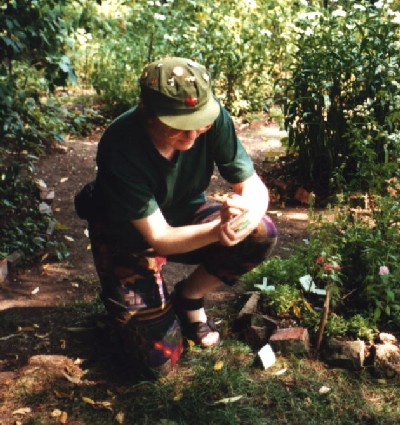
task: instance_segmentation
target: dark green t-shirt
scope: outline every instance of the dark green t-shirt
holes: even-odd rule
[[[169,161],[158,152],[144,131],[141,111],[136,107],[119,116],[108,128],[99,142],[97,160],[98,169],[96,187],[101,197],[111,224],[118,225],[149,216],[159,207],[167,221],[174,226],[186,224],[196,209],[205,201],[205,191],[209,185],[215,163],[223,178],[230,183],[238,183],[243,181],[254,173],[253,164],[237,137],[232,121],[227,111],[221,107],[221,112],[211,129],[199,137],[191,149],[177,152],[173,160]]]

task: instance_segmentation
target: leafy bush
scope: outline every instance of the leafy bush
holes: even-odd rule
[[[243,277],[246,287],[253,290],[258,288],[263,278],[267,279],[268,285],[276,285],[276,290],[268,294],[268,299],[277,315],[287,310],[286,305],[293,305],[293,297],[291,293],[301,290],[303,301],[294,315],[298,321],[314,330],[319,316],[315,310],[322,305],[323,297],[311,290],[311,285],[318,290],[331,285],[332,290],[331,309],[333,313],[327,322],[326,334],[348,335],[365,339],[370,339],[375,327],[383,326],[396,329],[400,324],[400,231],[399,201],[400,185],[398,177],[387,182],[387,196],[373,198],[369,203],[369,209],[351,208],[347,201],[325,216],[319,216],[310,226],[310,236],[308,242],[294,247],[294,254],[284,259],[275,257],[259,266]],[[309,282],[310,290],[306,290],[303,282]],[[279,301],[281,308],[274,306]]]
[[[331,7],[323,9],[310,5],[307,13],[298,14],[293,27],[297,37],[295,57],[282,99],[285,110],[290,146],[299,153],[299,167],[302,178],[308,180],[317,190],[325,187],[366,190],[377,189],[398,168],[399,148],[395,131],[399,129],[400,81],[398,26],[400,22],[400,14],[390,8],[390,1],[373,2],[353,1],[330,3]]]
[[[263,297],[262,297],[264,308],[267,311],[278,316],[286,316],[292,314],[298,315],[299,307],[300,303],[302,303],[302,299],[300,291],[296,288],[290,285],[285,284],[281,285],[278,285],[275,290],[267,291],[262,291]]]
[[[24,254],[25,260],[30,260],[45,249],[51,248],[60,260],[67,256],[68,252],[63,244],[49,241],[46,235],[46,231],[51,219],[50,215],[40,213],[39,208],[40,203],[38,190],[29,173],[20,173],[17,166],[7,168],[7,171],[0,175],[0,260],[15,251],[19,251]]]
[[[222,1],[192,0],[184,2],[180,0],[121,2],[114,0],[104,0],[99,4],[74,2],[74,7],[84,16],[74,36],[74,57],[77,68],[86,81],[90,81],[115,115],[135,103],[138,93],[137,80],[145,63],[163,56],[182,56],[194,59],[205,64],[210,70],[214,80],[217,94],[228,108],[235,114],[268,109],[272,98],[274,81],[281,73],[292,47],[288,43],[289,37],[285,22],[291,17],[291,10],[276,0],[266,2],[240,1],[232,4]]]
[[[272,285],[276,286],[291,283],[297,281],[301,276],[305,274],[307,267],[304,263],[304,258],[301,254],[292,256],[287,259],[282,259],[279,257],[273,257],[268,261],[263,263],[242,277],[242,280],[247,290],[254,290],[256,284],[261,285],[264,277],[267,277],[268,285]]]

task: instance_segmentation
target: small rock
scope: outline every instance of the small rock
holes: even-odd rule
[[[43,214],[51,214],[52,212],[52,210],[50,206],[45,202],[41,202],[39,205],[39,212]]]
[[[379,341],[382,343],[388,343],[393,344],[397,342],[397,338],[393,335],[388,333],[382,333],[384,332],[380,333],[379,334]]]

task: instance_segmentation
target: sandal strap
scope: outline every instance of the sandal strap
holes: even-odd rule
[[[183,281],[176,284],[174,289],[171,294],[171,298],[172,304],[181,326],[182,333],[188,340],[192,340],[196,344],[204,347],[202,341],[206,336],[212,332],[217,332],[217,328],[215,324],[211,319],[207,319],[207,323],[201,322],[189,322],[187,316],[188,311],[198,310],[204,307],[204,298],[194,299],[189,299],[182,296],[182,289]]]
[[[202,346],[202,341],[206,336],[212,332],[218,332],[215,323],[209,318],[206,323],[202,322],[197,322],[186,324],[182,331],[183,335],[188,339],[193,341],[197,345]],[[219,343],[219,339],[217,343]]]
[[[184,310],[189,311],[198,310],[204,307],[204,298],[190,299],[182,296],[182,286],[184,283],[184,281],[181,281],[176,284],[172,295],[173,301],[175,305],[174,307],[180,310]]]
[[[198,310],[204,307],[204,298],[192,299],[180,297],[179,301],[180,307],[188,311]]]

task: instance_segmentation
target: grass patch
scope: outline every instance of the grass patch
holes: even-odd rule
[[[154,425],[200,425],[220,424],[233,425],[297,424],[318,425],[350,425],[357,424],[394,425],[400,421],[400,387],[393,383],[372,379],[368,371],[350,372],[339,369],[330,369],[320,362],[304,358],[280,357],[272,368],[264,371],[254,366],[255,355],[247,345],[235,340],[224,340],[219,347],[203,350],[193,347],[184,354],[175,373],[158,381],[133,383],[119,379],[113,371],[119,361],[111,347],[103,347],[104,343],[97,339],[99,349],[89,341],[90,334],[83,333],[81,338],[67,341],[67,347],[74,343],[71,351],[65,354],[72,360],[82,353],[91,353],[92,359],[85,361],[81,367],[86,372],[79,383],[70,382],[60,373],[46,376],[46,372],[35,368],[12,383],[4,401],[7,405],[30,407],[32,412],[24,416],[24,423],[31,424],[39,423],[44,425],[58,423],[51,415],[55,408],[67,413],[69,423],[99,425],[120,424]],[[75,305],[68,312],[67,316],[76,318],[71,322],[85,322],[102,311],[97,300],[89,304],[82,303]],[[325,393],[320,389],[324,387],[330,388]]]

